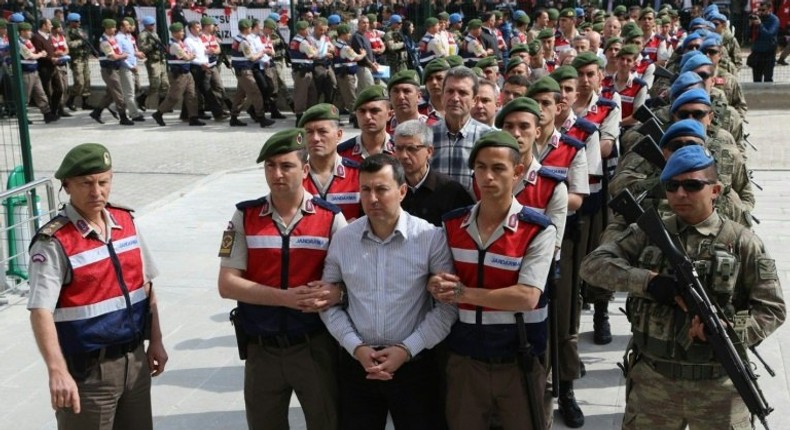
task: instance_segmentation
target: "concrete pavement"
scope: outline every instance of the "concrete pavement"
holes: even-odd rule
[[[85,121],[82,128],[33,125],[34,158],[39,177],[51,174],[68,148],[78,142],[95,141],[108,143],[117,167],[113,200],[138,207],[138,220],[162,273],[155,283],[170,361],[165,373],[154,381],[153,395],[156,429],[245,429],[242,389],[243,363],[238,360],[233,331],[226,314],[235,304],[220,298],[216,292],[217,254],[221,234],[237,202],[267,193],[262,171],[253,165],[258,150],[272,131],[255,127],[229,129],[226,124],[197,128],[180,125],[159,129],[150,122],[130,128],[113,125],[99,126],[83,115],[72,121]],[[0,429],[55,429],[54,415],[49,406],[46,370],[34,344],[23,297],[11,295],[10,305],[0,308],[0,374]],[[790,179],[790,156],[781,137],[790,131],[784,111],[750,112],[752,141],[761,148],[749,161],[764,191],[758,192],[756,215],[762,222],[755,228],[776,260],[786,292],[789,284],[790,254],[786,246],[790,241],[790,234],[783,228],[790,219],[786,203],[790,195],[786,182]],[[624,297],[618,296],[611,306],[614,342],[603,347],[592,344],[592,313],[583,313],[580,349],[589,374],[577,383],[577,396],[587,416],[586,430],[619,429],[624,403],[623,379],[616,363],[621,360],[628,337],[628,323],[616,308],[624,306]],[[777,409],[769,418],[772,429],[790,429],[790,400],[787,368],[790,364],[790,329],[783,327],[759,348],[778,375],[771,379],[759,365],[760,382],[770,404]],[[291,408],[292,428],[305,428],[295,399]],[[173,115],[167,123],[179,123]],[[554,428],[564,428],[557,419]],[[291,120],[277,122],[290,126]]]

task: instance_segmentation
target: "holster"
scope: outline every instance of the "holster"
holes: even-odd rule
[[[238,308],[234,308],[234,309],[230,311],[229,317],[230,321],[234,327],[239,355],[240,360],[246,360],[247,356],[247,349],[249,340],[249,336],[244,330],[240,322],[240,318]]]

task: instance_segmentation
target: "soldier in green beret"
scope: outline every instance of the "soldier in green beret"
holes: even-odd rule
[[[218,287],[221,296],[239,304],[230,314],[236,330],[241,358],[245,360],[244,376],[246,416],[248,428],[288,428],[288,401],[295,391],[299,397],[307,427],[319,429],[337,429],[339,401],[336,373],[338,351],[337,345],[321,321],[318,312],[341,302],[343,294],[338,286],[320,283],[327,249],[335,233],[346,226],[346,220],[338,207],[318,197],[303,186],[308,177],[308,133],[299,128],[278,131],[265,142],[256,161],[262,164],[270,193],[257,199],[238,203],[227,228],[223,233],[219,250],[220,264]],[[275,247],[256,244],[251,238],[278,243]]]
[[[517,44],[512,47],[509,52],[509,58],[518,57],[525,61],[525,62],[529,60],[529,53],[528,44]]]
[[[427,124],[432,125],[444,117],[444,108],[442,102],[442,93],[444,80],[448,71],[450,70],[450,65],[443,59],[437,58],[428,63],[423,72],[422,81],[428,94],[428,96],[420,106],[420,113],[428,117]]]
[[[638,121],[631,116],[646,102],[648,95],[648,91],[650,83],[639,77],[633,70],[640,56],[639,48],[635,45],[631,44],[625,44],[617,54],[617,69],[614,75],[606,78],[602,85],[612,91],[620,94],[622,101],[621,107],[622,111],[621,127],[629,127],[635,125]]]
[[[314,80],[315,59],[319,55],[315,46],[311,41],[309,26],[308,21],[298,21],[295,26],[296,34],[292,39],[289,45],[289,50],[292,66],[292,75],[294,83],[294,88],[293,99],[297,125],[303,112],[318,101],[318,95]],[[366,16],[360,19],[367,21]]]
[[[231,104],[231,116],[229,124],[231,127],[246,126],[246,123],[237,118],[244,104],[248,103],[252,108],[251,115],[255,121],[260,123],[260,127],[267,127],[273,125],[274,121],[265,117],[265,110],[263,96],[254,76],[253,69],[265,53],[262,49],[259,53],[251,43],[252,37],[252,22],[247,19],[241,19],[238,23],[239,34],[234,39],[231,49],[231,65],[234,69],[237,81],[237,90]],[[301,91],[308,91],[300,86],[295,88]]]
[[[423,115],[419,112],[419,104],[421,95],[420,90],[420,78],[416,71],[412,70],[404,70],[392,76],[388,83],[387,89],[394,114],[387,125],[387,133],[393,135],[394,131],[398,124],[411,120],[419,120],[423,122],[427,122],[427,116]]]
[[[522,11],[516,11],[516,17],[514,20],[514,27],[508,45],[512,48],[517,45],[528,43],[528,26],[530,22],[529,15],[528,15]]]
[[[474,66],[483,70],[484,78],[492,82],[497,83],[499,79],[499,69],[496,57],[492,56],[488,56],[479,61]]]
[[[507,77],[517,75],[528,77],[529,75],[529,68],[527,63],[520,57],[511,57],[507,65],[505,74],[505,78],[509,78]]]
[[[438,20],[434,17],[428,17],[425,22],[426,33],[420,40],[418,45],[419,59],[420,66],[424,68],[433,60],[439,58],[446,58],[449,54],[449,47],[444,44],[442,39],[439,35],[440,27]]]
[[[465,58],[464,64],[468,67],[472,67],[481,59],[494,54],[493,48],[486,48],[483,37],[483,22],[479,19],[472,19],[467,25],[467,34],[462,43],[461,44],[460,53],[463,58]]]
[[[606,60],[605,68],[603,68],[604,76],[611,76],[615,74],[617,70],[617,55],[623,46],[623,40],[617,36],[607,39],[604,45],[604,56]]]
[[[194,79],[190,71],[190,63],[195,57],[184,42],[185,33],[183,24],[177,22],[170,25],[171,41],[168,53],[168,59],[170,88],[166,97],[152,116],[159,126],[166,126],[163,117],[163,112],[171,111],[182,96],[190,126],[202,126],[206,125],[198,117],[198,103]]]
[[[546,63],[543,67],[550,71],[552,70],[558,59],[556,54],[555,45],[556,39],[554,30],[549,28],[544,28],[538,33],[537,38],[541,45],[543,59]]]
[[[374,154],[383,152],[391,154],[391,138],[386,129],[387,123],[391,115],[390,99],[387,89],[378,85],[374,85],[360,92],[353,108],[357,123],[361,131],[359,136],[347,140],[338,146],[338,153],[343,157],[361,163],[363,159]]]
[[[90,116],[98,123],[105,124],[101,117],[102,111],[110,106],[110,104],[115,103],[120,119],[120,124],[130,126],[134,125],[133,121],[129,119],[126,113],[126,105],[122,90],[119,71],[121,64],[129,55],[123,52],[115,39],[116,29],[116,21],[112,19],[103,19],[102,24],[104,31],[100,39],[99,51],[103,54],[99,62],[101,69],[101,75],[106,87],[105,94],[98,106],[91,112]]]
[[[36,48],[31,40],[32,38],[32,25],[26,22],[22,22],[17,25],[19,32],[19,39],[18,43],[20,56],[22,60],[27,60],[22,65],[22,78],[26,99],[32,101],[39,109],[44,116],[45,123],[50,123],[58,120],[58,116],[52,110],[46,94],[44,90],[43,83],[38,72],[38,65],[37,60],[47,57],[47,52]]]
[[[668,46],[666,40],[659,33],[661,24],[656,22],[656,13],[652,8],[648,7],[641,10],[639,16],[639,25],[643,33],[642,42],[642,54],[652,62],[655,63],[660,60],[664,64],[669,57]]]
[[[149,84],[145,100],[142,104],[145,108],[153,110],[158,109],[159,104],[165,99],[169,90],[170,84],[167,71],[166,62],[167,49],[162,42],[156,30],[156,19],[152,17],[148,16],[142,19],[143,29],[139,34],[138,41],[138,46],[141,52],[145,54],[146,58],[145,65],[147,73]]]
[[[459,55],[449,55],[443,59],[450,65],[450,68],[456,67],[464,65],[464,58]]]
[[[356,74],[358,67],[358,62],[364,60],[367,54],[363,53],[358,53],[351,47],[350,43],[352,35],[350,25],[343,23],[337,26],[337,39],[335,45],[338,54],[334,60],[334,71],[338,84],[338,95],[337,102],[343,114],[348,114],[353,117],[353,107],[356,101],[356,97],[357,79]]]
[[[58,429],[73,430],[111,428],[114,421],[121,428],[152,430],[151,377],[160,375],[165,369],[168,356],[163,344],[156,298],[151,284],[158,271],[130,209],[109,203],[113,176],[111,155],[102,144],[88,143],[75,146],[67,153],[54,175],[70,198],[57,215],[37,232],[30,246],[29,286],[30,290],[28,305],[34,335],[48,370],[51,399]],[[85,264],[72,264],[78,260]]]
[[[579,36],[579,32],[576,28],[576,14],[574,8],[565,8],[560,12],[559,23],[559,30],[556,35],[556,39],[554,45],[554,50],[558,52],[572,47],[572,43],[575,37]]]

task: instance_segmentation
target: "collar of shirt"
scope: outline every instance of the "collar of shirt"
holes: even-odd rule
[[[465,123],[460,129],[457,133],[452,133],[447,127],[446,118],[444,121],[444,125],[447,130],[447,134],[449,139],[457,141],[465,138],[468,134],[468,133],[472,132],[472,128],[476,126],[477,121],[472,119],[471,114]]]
[[[334,168],[334,176],[340,177],[341,178],[345,178],[345,167],[342,163],[343,157],[336,155],[335,157],[333,170]],[[310,170],[312,173],[312,166],[310,166]]]
[[[302,213],[315,213],[314,203],[312,203],[313,195],[303,189],[303,197],[300,208]],[[271,202],[271,194],[265,195],[265,201],[263,206],[259,214],[260,217],[263,217],[275,214],[275,211],[272,203]]]
[[[390,129],[394,131],[397,127],[399,124],[397,119],[394,115],[390,121]],[[426,123],[428,119],[429,119],[427,115],[423,115],[418,112],[418,115],[417,120],[424,124]],[[428,104],[429,108],[432,112],[433,110],[432,105]],[[394,137],[388,135],[388,141]]]
[[[362,142],[362,136],[361,134],[356,137],[356,142],[351,154],[360,155],[365,159],[371,155],[365,147]],[[385,133],[385,139],[381,147],[383,153],[392,153],[395,151],[392,147],[392,140],[391,136],[387,133]]]
[[[65,206],[64,214],[75,226],[81,235],[84,237],[88,236],[91,232],[95,232],[97,236],[100,236],[100,232],[98,231],[81,215],[77,211],[70,203]],[[106,224],[112,229],[120,229],[122,228],[115,220],[109,212],[105,209],[103,209],[103,216]]]
[[[506,217],[500,223],[491,236],[486,244],[478,243],[480,247],[485,248],[488,244],[492,243],[504,234],[505,228],[513,232],[518,232],[518,215],[524,207],[514,198],[512,198],[510,208]],[[476,222],[481,202],[477,202],[473,207],[466,219],[462,222],[461,227],[466,229],[469,235],[477,242],[479,242],[480,234]]]
[[[369,219],[365,218],[365,223],[361,237],[362,240],[366,239],[374,241],[378,243],[385,244],[391,242],[397,235],[401,236],[404,240],[408,240],[408,222],[410,215],[405,211],[399,208],[400,212],[394,229],[390,236],[384,239],[379,238],[371,229]]]
[[[416,185],[412,187],[407,185],[409,189],[413,192],[415,192],[424,186],[430,190],[435,190],[436,180],[435,175],[430,174],[432,173],[429,162],[428,165],[425,175],[421,179]]]
[[[573,110],[574,109],[569,109],[569,113],[568,116],[560,128],[566,132],[573,126],[576,121],[577,117]]]
[[[673,234],[679,234],[684,232],[688,229],[691,228],[695,229],[698,233],[704,236],[715,236],[719,233],[722,224],[722,220],[715,209],[710,216],[703,221],[695,225],[687,224],[676,215],[674,217],[674,223],[667,223],[667,230]]]
[[[46,40],[49,40],[50,36],[50,33],[46,33],[39,30],[38,29],[37,33]]]

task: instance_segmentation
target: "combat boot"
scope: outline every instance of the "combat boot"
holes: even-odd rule
[[[262,128],[271,126],[275,124],[276,123],[274,120],[268,119],[263,114],[259,117],[258,122],[260,123],[260,127]]]
[[[146,93],[142,93],[135,98],[138,108],[142,111],[146,111],[145,100],[146,102],[147,95]]]
[[[594,328],[594,343],[598,345],[605,345],[612,342],[612,338],[608,312],[608,301],[603,302],[594,302],[594,314],[593,318]]]
[[[101,113],[103,109],[101,108],[95,108],[90,114],[89,116],[93,119],[100,124],[104,124],[104,122],[101,118]]]
[[[581,428],[584,424],[584,416],[575,398],[572,381],[560,381],[558,403],[560,415],[561,415],[566,426],[572,428]]]
[[[189,126],[204,126],[207,124],[206,123],[201,121],[199,117],[191,117],[189,121]]]
[[[88,97],[83,96],[82,99],[82,109],[85,110],[92,110],[97,108],[93,106],[88,103]]]
[[[44,115],[44,122],[48,124],[56,121],[59,119],[57,115],[55,113],[49,112],[45,114]]]
[[[135,125],[134,121],[128,118],[128,117],[125,112],[119,112],[120,118],[119,125],[131,126]]]
[[[57,114],[60,117],[72,117],[72,115],[65,111],[65,110],[63,106],[60,106]]]
[[[244,122],[239,120],[237,116],[231,116],[229,124],[232,127],[247,126],[247,123]]]
[[[163,119],[163,113],[158,110],[152,114],[152,117],[159,126],[166,126],[166,124]]]
[[[277,108],[275,103],[272,103],[271,106],[270,113],[270,117],[273,119],[286,119],[286,118]]]
[[[74,104],[75,97],[73,96],[71,96],[67,99],[66,106],[72,112],[77,110],[77,108]]]

